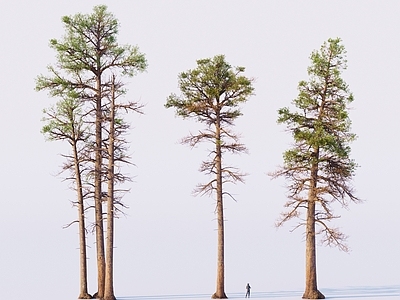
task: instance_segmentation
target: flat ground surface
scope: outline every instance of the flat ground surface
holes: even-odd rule
[[[349,299],[365,299],[372,300],[385,299],[389,300],[400,299],[400,285],[396,285],[394,286],[361,287],[330,288],[325,289],[321,288],[321,292],[325,295],[326,299],[339,299],[344,300]],[[251,298],[258,299],[275,299],[288,300],[301,299],[303,291],[282,291],[252,292]],[[210,299],[211,294],[178,294],[174,295],[147,295],[135,296],[117,297],[118,300],[157,299]],[[229,299],[235,299],[244,298],[245,292],[238,292],[234,293],[228,293]]]

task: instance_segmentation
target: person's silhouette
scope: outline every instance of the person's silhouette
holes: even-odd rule
[[[250,287],[249,283],[247,283],[246,288],[246,293],[245,298],[250,298],[250,293],[251,285]]]

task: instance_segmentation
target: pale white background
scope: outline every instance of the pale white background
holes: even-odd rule
[[[35,76],[46,73],[46,66],[55,62],[55,52],[48,46],[50,38],[61,38],[64,33],[60,17],[80,12],[89,14],[95,4],[106,4],[121,23],[119,43],[138,45],[146,55],[149,63],[148,72],[128,80],[129,98],[146,104],[144,116],[129,116],[133,129],[130,136],[133,161],[136,165],[125,170],[135,178],[125,202],[130,207],[116,223],[115,290],[118,297],[135,297],[141,295],[210,295],[215,291],[216,255],[216,229],[213,198],[191,196],[194,185],[209,179],[197,170],[207,153],[207,145],[192,150],[178,141],[189,132],[201,128],[200,124],[176,118],[173,111],[163,108],[167,95],[177,91],[177,73],[194,67],[197,59],[223,54],[232,65],[245,66],[247,76],[255,78],[255,95],[243,107],[243,114],[235,129],[249,149],[249,153],[228,159],[249,174],[245,185],[226,187],[237,197],[237,202],[226,199],[226,291],[229,297],[243,291],[249,281],[253,292],[302,291],[304,280],[304,247],[302,229],[290,234],[295,222],[277,230],[274,226],[285,201],[284,180],[271,181],[267,174],[282,163],[282,152],[290,146],[290,136],[276,122],[278,108],[289,105],[297,95],[297,83],[306,78],[310,53],[329,38],[341,37],[348,52],[348,69],[343,75],[355,97],[350,116],[353,121],[353,130],[360,137],[352,146],[352,156],[360,165],[354,182],[358,196],[366,200],[365,204],[351,205],[347,211],[336,206],[336,212],[343,217],[335,222],[348,235],[351,252],[347,254],[333,248],[318,247],[318,277],[321,290],[354,286],[398,286],[400,263],[398,172],[400,166],[398,153],[400,61],[400,3],[396,1],[104,1],[16,1],[0,2],[1,72],[1,136],[0,299],[75,299],[78,294],[78,238],[76,226],[63,230],[63,226],[76,218],[76,211],[69,202],[75,198],[68,185],[55,175],[63,161],[59,154],[69,150],[65,144],[46,142],[40,132],[42,109],[55,102],[44,92],[34,92]],[[89,237],[90,293],[96,292],[95,247],[93,237]]]

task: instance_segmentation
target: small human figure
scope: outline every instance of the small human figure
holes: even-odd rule
[[[250,298],[250,293],[251,285],[250,287],[249,283],[247,283],[246,288],[246,293],[245,298]]]

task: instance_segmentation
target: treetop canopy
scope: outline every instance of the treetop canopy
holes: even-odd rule
[[[225,55],[217,55],[211,58],[197,60],[197,68],[180,73],[178,77],[179,87],[182,93],[180,97],[175,94],[170,95],[167,100],[166,108],[175,107],[178,116],[187,117],[196,116],[200,119],[207,119],[215,112],[222,112],[225,108],[226,120],[234,119],[240,115],[239,110],[229,108],[236,108],[239,104],[247,101],[249,96],[253,94],[254,89],[252,85],[253,80],[241,75],[246,69],[243,67],[232,67],[225,59]]]

